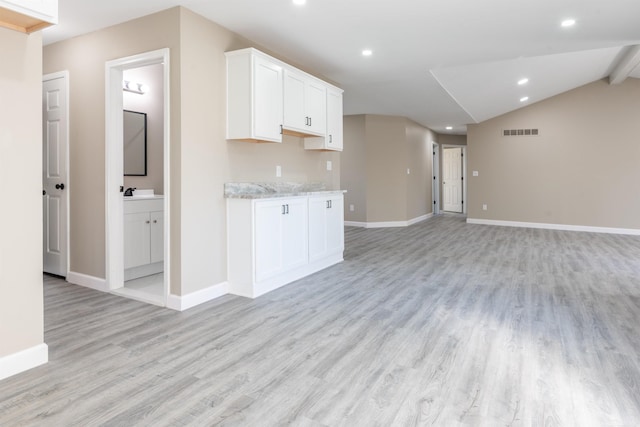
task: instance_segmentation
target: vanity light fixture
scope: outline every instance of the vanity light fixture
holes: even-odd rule
[[[575,19],[568,18],[570,19],[566,19],[561,22],[561,26],[564,27],[570,27],[574,25],[575,25],[576,22]]]
[[[525,102],[529,100],[529,97],[527,96],[523,96],[525,97],[520,98],[520,102]]]
[[[147,92],[149,88],[145,84],[128,81],[124,80],[126,81],[123,81],[123,90],[126,91],[139,94],[143,94]]]
[[[373,52],[369,49],[366,49],[362,51],[362,55],[365,56],[371,56]]]
[[[523,78],[517,81],[518,85],[523,85],[527,83],[528,83],[529,79],[527,78]]]

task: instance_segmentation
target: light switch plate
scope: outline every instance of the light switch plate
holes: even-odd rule
[[[355,209],[353,204],[352,204],[349,205],[349,209],[352,213]]]
[[[411,174],[410,173],[410,168],[407,168],[407,175]]]
[[[332,161],[328,160],[330,161],[327,161],[326,166],[326,170],[328,171],[332,171]]]
[[[479,176],[479,175],[478,171],[473,170],[475,171],[473,171],[473,176],[475,177]]]
[[[281,177],[282,175],[282,170],[280,165],[277,165],[276,168],[276,177]]]
[[[487,204],[483,204],[482,207],[482,208],[485,212],[487,209]]]

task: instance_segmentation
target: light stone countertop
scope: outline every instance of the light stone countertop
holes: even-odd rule
[[[224,198],[251,199],[272,198],[302,196],[325,194],[341,194],[346,192],[346,190],[328,190],[323,183],[298,183],[286,182],[252,183],[225,183],[224,188]]]

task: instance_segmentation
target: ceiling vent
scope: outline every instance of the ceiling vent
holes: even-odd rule
[[[504,129],[502,132],[502,136],[538,136],[539,134],[539,130],[537,129]]]

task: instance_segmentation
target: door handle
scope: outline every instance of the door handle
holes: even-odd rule
[[[42,194],[43,196],[46,195],[46,190],[42,190]]]
[[[55,188],[60,190],[64,190],[65,186],[63,183],[59,183],[61,184],[57,184],[56,183]]]

